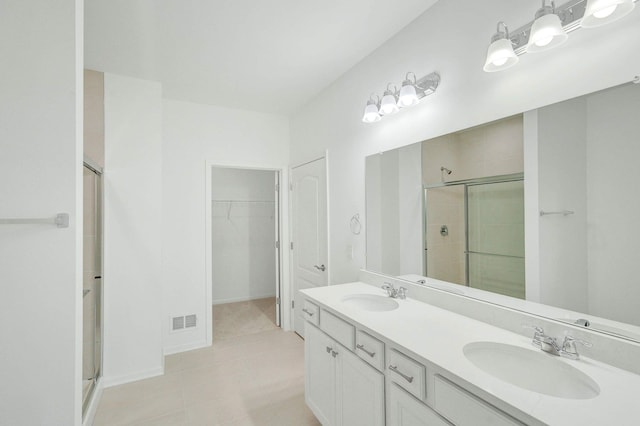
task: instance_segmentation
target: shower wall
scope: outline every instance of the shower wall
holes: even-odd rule
[[[212,172],[212,275],[213,279],[212,286],[213,304],[227,303],[276,296],[276,267],[275,229],[276,223],[275,171],[250,170],[213,167]]]
[[[524,167],[523,146],[523,118],[522,114],[463,131],[446,135],[423,142],[422,147],[422,160],[423,184],[428,185],[442,182],[441,166],[453,170],[450,175],[444,175],[445,181],[453,181],[479,178],[489,176],[503,175],[523,172]]]
[[[426,195],[426,245],[426,260],[427,276],[449,282],[466,285],[465,234],[465,213],[464,186],[454,186],[426,189]],[[446,232],[441,232],[442,227],[446,227]]]

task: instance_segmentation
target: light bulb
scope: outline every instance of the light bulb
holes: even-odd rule
[[[554,13],[552,8],[546,7],[537,11],[537,17],[532,26],[527,47],[527,52],[536,52],[549,49],[564,43],[568,38],[558,15]]]
[[[550,35],[550,36],[538,38],[535,42],[536,45],[542,47],[547,46],[553,39],[553,35]]]
[[[609,16],[616,10],[617,6],[618,5],[613,5],[600,10],[593,12],[593,16],[599,19],[601,19],[605,18]]]
[[[493,65],[499,67],[503,66],[507,61],[509,59],[505,56],[506,57],[502,57],[494,58],[492,62]]]
[[[505,24],[505,31],[501,32],[500,29],[492,38],[492,42],[488,49],[485,64],[483,68],[485,72],[494,72],[506,69],[516,64],[519,60],[518,56],[514,52],[512,43],[508,36],[508,32]]]
[[[402,89],[401,87],[398,102],[399,107],[407,107],[415,105],[419,102],[416,91],[415,87],[411,81],[407,80],[403,83]]]
[[[627,15],[634,9],[635,5],[634,0],[588,0],[586,6],[584,15],[581,21],[581,26],[584,28],[591,28],[601,26],[617,20]]]
[[[384,115],[391,115],[397,113],[399,110],[394,93],[388,90],[386,90],[384,95],[382,99],[380,109],[380,113]]]
[[[374,101],[371,100],[367,103],[362,120],[362,121],[366,123],[371,123],[376,122],[382,120],[379,113],[378,108]]]

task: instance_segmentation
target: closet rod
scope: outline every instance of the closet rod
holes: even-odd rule
[[[69,227],[69,214],[65,213],[58,213],[55,217],[51,218],[0,218],[0,224],[18,225],[19,224],[51,224],[55,225],[59,228],[65,228]]]

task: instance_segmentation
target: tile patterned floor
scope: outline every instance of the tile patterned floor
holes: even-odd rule
[[[213,337],[214,341],[236,336],[256,333],[269,330],[274,330],[278,329],[275,323],[275,297],[218,305],[213,305]]]
[[[284,332],[278,328],[260,331],[237,322],[238,316],[228,316],[238,325],[236,335],[232,334],[233,327],[226,325],[228,337],[215,339],[212,347],[172,355],[165,358],[165,375],[111,388],[105,389],[93,423],[97,426],[146,425],[160,425],[291,426],[320,425],[304,402],[304,347],[302,339],[293,332]]]

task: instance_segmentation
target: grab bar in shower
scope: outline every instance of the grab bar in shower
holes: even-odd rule
[[[43,218],[0,218],[0,224],[16,225],[27,224],[50,224],[55,225],[59,228],[69,228],[69,213],[58,213],[55,217]]]
[[[540,214],[541,218],[542,216],[551,215],[561,215],[565,216],[575,214],[575,212],[573,211],[568,210],[556,211],[551,211],[547,212],[547,211],[540,210],[539,214]]]

